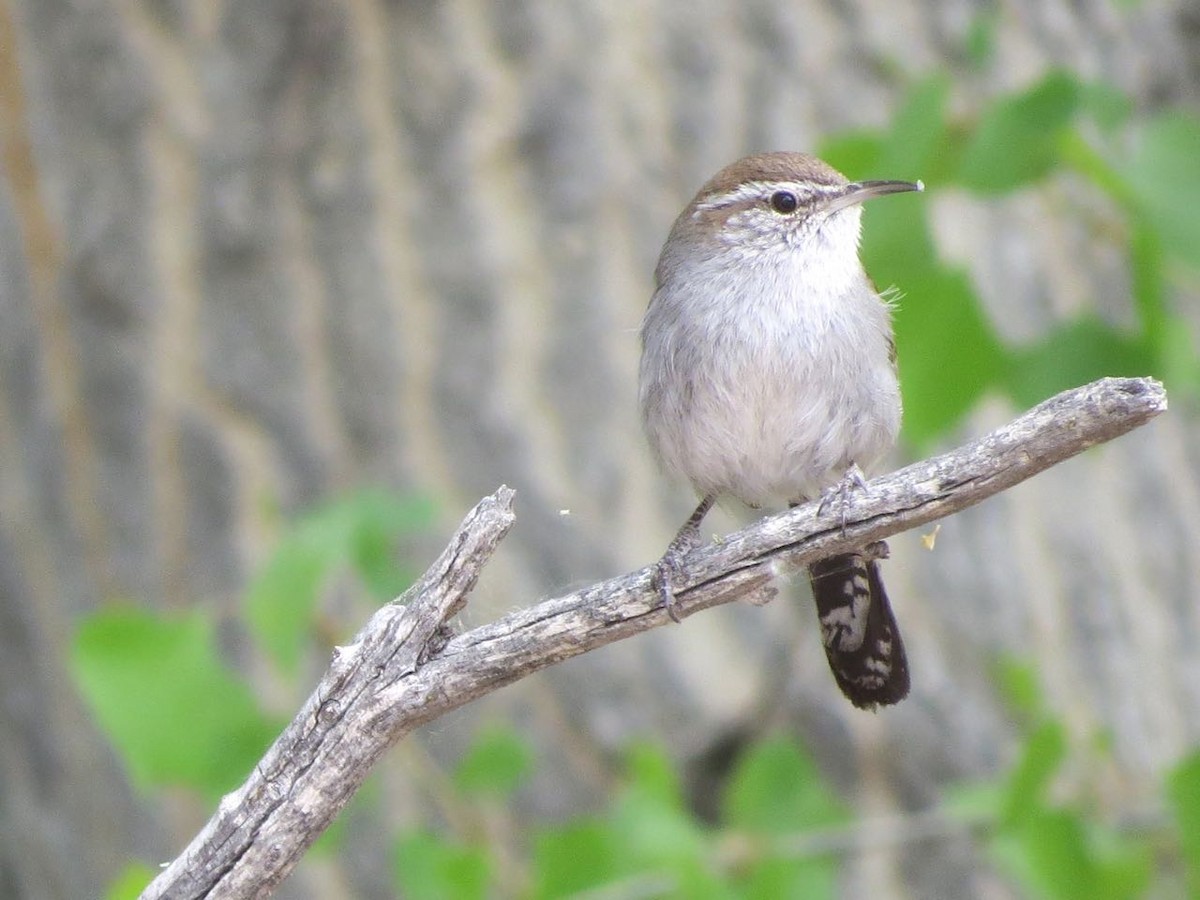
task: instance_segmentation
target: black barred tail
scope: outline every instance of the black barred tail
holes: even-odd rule
[[[809,573],[817,608],[826,655],[837,684],[854,706],[867,709],[897,703],[908,694],[910,681],[903,642],[880,576],[878,561],[858,554],[841,554],[810,565]]]

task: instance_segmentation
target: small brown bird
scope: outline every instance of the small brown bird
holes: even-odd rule
[[[674,619],[672,584],[683,556],[698,542],[699,525],[718,497],[733,497],[753,507],[774,503],[795,504],[853,489],[894,444],[900,427],[901,408],[889,303],[874,287],[858,258],[862,201],[886,194],[924,189],[919,182],[887,181],[852,182],[821,160],[803,153],[777,152],[746,157],[717,173],[679,215],[662,250],[656,271],[656,288],[641,328],[640,404],[646,435],[665,472],[687,478],[703,499],[658,563],[656,579],[664,603]],[[809,571],[827,657],[839,687],[855,706],[867,708],[899,702],[910,688],[903,643],[880,576],[878,554],[866,551],[836,555],[812,565]]]

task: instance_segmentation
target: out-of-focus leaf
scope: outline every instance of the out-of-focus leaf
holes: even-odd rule
[[[620,837],[624,852],[637,868],[660,866],[678,875],[688,863],[705,860],[708,840],[699,825],[684,809],[678,778],[665,753],[642,744],[631,751],[628,766],[630,781],[621,792],[612,812],[613,833]]]
[[[939,75],[920,82],[909,91],[893,121],[877,162],[878,171],[862,173],[861,177],[912,180],[923,180],[927,186],[939,184],[948,177],[953,161],[952,147],[947,136],[946,109],[949,96],[950,81],[947,77]]]
[[[493,728],[483,731],[477,738],[457,767],[454,778],[459,789],[468,794],[489,794],[502,796],[511,793],[532,767],[532,754],[528,744],[510,729]]]
[[[1200,751],[1187,756],[1171,770],[1165,781],[1166,798],[1178,831],[1182,853],[1187,872],[1188,880],[1193,896],[1200,896]]]
[[[1147,343],[1157,348],[1166,337],[1168,315],[1166,300],[1167,288],[1164,270],[1164,261],[1160,238],[1156,231],[1144,223],[1136,222],[1133,228],[1129,243],[1133,296]]]
[[[1053,331],[1044,339],[1032,345],[1011,350],[1007,368],[1009,393],[1020,406],[1030,406],[1057,392],[1107,376],[1135,376],[1159,373],[1159,368],[1145,341],[1135,336],[1126,336],[1094,317],[1083,316]]]
[[[1096,871],[1086,851],[1084,829],[1077,816],[1061,811],[1038,810],[1016,826],[1006,829],[996,836],[991,845],[992,854],[1002,868],[1018,879],[1036,897],[1043,897],[1049,900],[1091,900],[1095,899]]]
[[[342,498],[303,517],[289,529],[264,567],[250,585],[246,603],[246,619],[250,631],[283,671],[294,671],[303,648],[313,632],[313,620],[321,589],[336,572],[350,567],[380,600],[391,599],[412,581],[412,575],[397,565],[392,557],[399,536],[426,528],[432,519],[432,505],[420,498],[399,498],[385,492],[365,491]]]
[[[200,612],[163,616],[131,607],[115,607],[92,614],[79,627],[72,650],[72,667],[77,685],[103,730],[120,752],[135,783],[144,788],[166,785],[187,785],[212,796],[228,790],[247,774],[280,728],[263,716],[246,684],[228,670],[217,655],[211,622]]]
[[[964,43],[967,57],[975,69],[982,69],[990,62],[994,55],[996,31],[1001,7],[999,3],[990,3],[977,6],[969,24]]]
[[[953,160],[946,133],[945,110],[950,82],[941,75],[921,81],[911,89],[895,117],[889,134],[881,135],[876,132],[849,132],[836,135],[822,142],[818,152],[822,158],[852,179],[892,179],[923,180],[927,185],[945,179]]]
[[[1073,75],[1059,71],[1052,73],[1028,91],[995,103],[984,115],[963,154],[958,171],[958,181],[968,188],[987,193],[1006,192],[1041,178],[1058,164],[1060,157],[1057,144],[1079,106],[1080,85]]]
[[[751,748],[741,760],[728,782],[724,797],[724,821],[728,826],[755,833],[788,834],[846,821],[848,812],[832,793],[810,757],[793,742],[778,738],[764,741]]]
[[[1000,657],[994,665],[993,672],[998,689],[1010,709],[1030,720],[1040,718],[1045,710],[1044,698],[1036,669],[1026,661],[1010,656]]]
[[[1098,900],[1135,900],[1145,897],[1154,875],[1152,851],[1148,844],[1129,839],[1108,828],[1094,824],[1088,830],[1088,850],[1097,873],[1094,897]]]
[[[1004,361],[1002,349],[965,274],[942,264],[938,259],[926,216],[927,197],[913,193],[872,200],[866,209],[862,253],[867,270],[882,290],[895,286],[901,291],[894,317],[899,371],[905,404],[904,435],[918,451],[958,420],[986,390],[1001,383]]]
[[[766,859],[754,866],[746,878],[739,882],[740,896],[752,900],[772,900],[783,897],[805,898],[805,900],[819,900],[838,897],[838,863],[836,859],[824,858],[790,859],[777,857]]]
[[[1200,217],[1196,212],[1200,205],[1200,118],[1183,112],[1170,112],[1149,122],[1137,137],[1134,153],[1128,168],[1128,179],[1140,207],[1161,236],[1166,250],[1194,267],[1200,267]]]
[[[403,837],[397,842],[395,871],[398,884],[406,900],[478,900],[488,896],[490,869],[488,859],[482,850],[450,844],[427,832],[417,831]]]
[[[1147,846],[1119,838],[1115,833],[1093,824],[1074,811],[1061,809],[1040,809],[1018,822],[1003,828],[991,842],[992,854],[1000,866],[1027,888],[1032,896],[1058,900],[1134,900],[1144,897],[1152,878],[1152,857]]]
[[[157,874],[151,867],[139,862],[135,862],[126,865],[120,874],[109,886],[104,895],[104,900],[136,900]]]
[[[554,829],[545,829],[535,838],[533,856],[537,878],[537,884],[534,895],[541,900],[561,897],[604,885],[614,880],[625,871],[618,849],[619,845],[608,822],[593,820],[582,820]]]
[[[847,821],[849,813],[830,790],[811,758],[794,742],[782,739],[769,739],[751,748],[739,763],[728,782],[723,800],[724,820],[726,826],[751,835],[788,837]],[[752,898],[791,897],[835,897],[839,866],[838,859],[831,857],[801,857],[768,853],[754,863],[739,883],[744,896]]]
[[[967,782],[949,786],[945,789],[942,805],[948,814],[964,819],[975,820],[986,820],[999,819],[1010,794],[1004,785],[991,782]]]
[[[860,178],[875,177],[874,173],[878,173],[885,142],[881,135],[874,131],[841,132],[824,140],[819,147],[818,156],[851,178]]]
[[[1134,109],[1133,101],[1128,95],[1110,83],[1101,80],[1080,85],[1080,106],[1103,131],[1111,132],[1127,123]]]
[[[1045,792],[1050,781],[1060,768],[1066,756],[1067,742],[1065,730],[1059,721],[1046,721],[1039,726],[1028,736],[1020,759],[1009,776],[1003,818],[1008,823],[1017,823],[1032,816],[1045,805]]]

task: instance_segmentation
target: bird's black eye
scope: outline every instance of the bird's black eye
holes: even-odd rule
[[[793,212],[797,209],[799,202],[795,194],[788,191],[777,191],[770,196],[770,205],[777,213],[784,214],[788,214]]]

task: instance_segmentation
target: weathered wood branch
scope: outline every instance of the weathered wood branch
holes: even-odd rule
[[[471,511],[441,557],[409,591],[374,615],[352,644],[337,649],[321,683],[241,787],[225,797],[204,829],[143,893],[143,898],[246,898],[268,896],[357,790],[380,755],[413,728],[549,665],[669,622],[650,584],[651,568],[620,576],[511,614],[488,625],[455,636],[449,621],[462,607],[481,570],[513,523],[513,491],[503,486]],[[684,582],[675,590],[680,616],[735,599],[769,595],[776,576],[834,553],[852,549],[962,510],[1088,448],[1130,431],[1167,409],[1163,386],[1150,379],[1106,379],[1058,395],[1003,427],[966,446],[871,481],[844,510],[819,511],[813,503],[762,520],[686,557]]]

